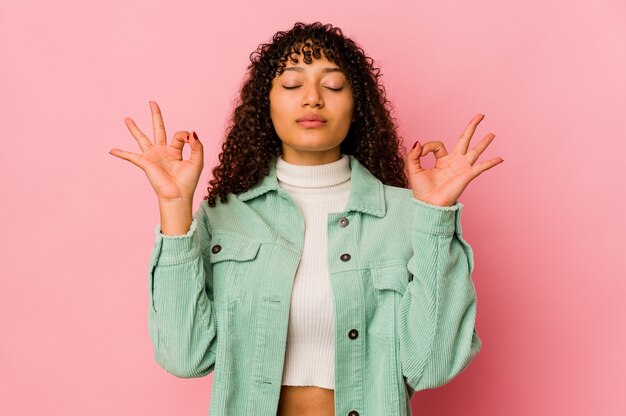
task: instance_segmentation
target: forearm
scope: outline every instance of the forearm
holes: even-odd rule
[[[216,323],[214,305],[207,294],[205,283],[211,272],[210,266],[202,256],[198,229],[203,227],[195,221],[186,235],[171,237],[160,235],[158,225],[155,230],[156,235],[156,243],[152,253],[149,279],[150,307],[148,320],[150,335],[154,348],[156,361],[160,366],[178,377],[200,377],[209,373],[214,367],[216,355]]]
[[[407,267],[414,277],[408,286],[400,306],[401,361],[408,384],[417,391],[440,386],[448,382],[466,367],[481,347],[481,342],[475,331],[476,305],[476,293],[471,277],[473,269],[473,254],[471,248],[461,237],[460,222],[461,203],[447,209],[437,209],[420,206],[415,208],[420,217],[413,224],[413,244],[415,252]]]

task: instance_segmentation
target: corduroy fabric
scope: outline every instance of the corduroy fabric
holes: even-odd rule
[[[409,402],[415,391],[442,386],[465,369],[483,346],[475,328],[476,294],[471,276],[474,263],[472,249],[462,237],[460,220],[462,203],[449,207],[434,206],[413,198],[412,190],[384,185],[350,154],[351,190],[345,211],[327,214],[328,270],[331,281],[335,314],[335,415],[345,415],[354,410],[361,416],[411,416]],[[277,183],[274,158],[268,175],[252,188],[211,209],[204,200],[196,212],[189,233],[179,236],[163,236],[157,224],[149,271],[149,331],[158,365],[177,377],[201,377],[214,372],[209,416],[275,415],[279,402],[292,284],[303,250],[304,221],[295,202]]]

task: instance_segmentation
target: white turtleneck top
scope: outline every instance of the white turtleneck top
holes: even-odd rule
[[[301,386],[316,386],[334,390],[334,316],[333,297],[327,263],[327,213],[341,212],[345,209],[349,197],[351,173],[348,155],[341,154],[341,158],[334,162],[313,166],[297,165],[289,163],[279,156],[276,163],[276,173],[279,184],[292,198],[299,207],[305,220],[305,230],[303,254],[294,279],[291,299],[287,341],[282,385]]]

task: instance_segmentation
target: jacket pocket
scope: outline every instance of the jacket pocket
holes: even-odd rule
[[[211,280],[206,282],[208,290],[219,305],[223,302],[234,300],[240,300],[250,288],[246,278],[252,275],[257,262],[254,262],[258,255],[261,245],[259,241],[252,240],[242,235],[221,233],[217,233],[212,236],[210,244],[204,248],[205,255],[209,260],[209,264],[212,269]]]
[[[393,290],[403,295],[410,280],[410,273],[404,264],[399,264],[395,265],[372,268],[371,271],[374,288],[380,290]]]
[[[213,264],[226,260],[245,261],[253,260],[256,256],[259,250],[261,243],[257,241],[251,240],[245,237],[233,234],[215,234],[212,238],[209,246],[204,250],[208,250],[210,263]]]
[[[387,339],[395,339],[397,335],[396,330],[400,301],[407,287],[410,274],[404,265],[400,264],[396,265],[376,267],[370,269],[376,302],[376,307],[373,318],[370,323],[370,334]]]
[[[409,283],[411,275],[404,264],[376,267],[371,269],[372,282],[377,302],[375,315],[370,324],[370,334],[374,337],[371,341],[374,348],[378,345],[380,355],[386,357],[384,369],[374,376],[385,380],[385,396],[390,408],[386,410],[386,414],[403,414],[406,404],[403,394],[404,384],[399,357],[399,335],[398,331],[399,325],[400,303]]]

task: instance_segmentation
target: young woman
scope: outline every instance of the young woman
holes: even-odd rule
[[[154,143],[128,117],[125,121],[143,154],[113,149],[111,153],[142,168],[157,194],[161,219],[155,230],[156,243],[151,255],[149,277],[149,328],[158,364],[177,377],[201,377],[214,371],[210,415],[352,416],[365,415],[411,415],[410,399],[415,391],[444,385],[468,366],[483,344],[475,331],[476,296],[472,280],[473,258],[471,247],[462,239],[459,197],[471,180],[502,161],[499,157],[478,164],[477,159],[495,137],[491,133],[469,150],[470,140],[483,115],[472,118],[449,154],[442,142],[415,143],[407,155],[408,179],[401,146],[377,68],[361,48],[331,25],[297,23],[290,31],[276,33],[270,43],[261,45],[252,56],[247,79],[244,83],[205,200],[193,215],[192,200],[203,166],[203,146],[194,132],[178,131],[168,145],[159,105],[150,101],[154,130]],[[432,151],[437,161],[433,169],[421,168],[420,159]],[[191,147],[190,160],[182,160],[182,150],[186,143]]]

